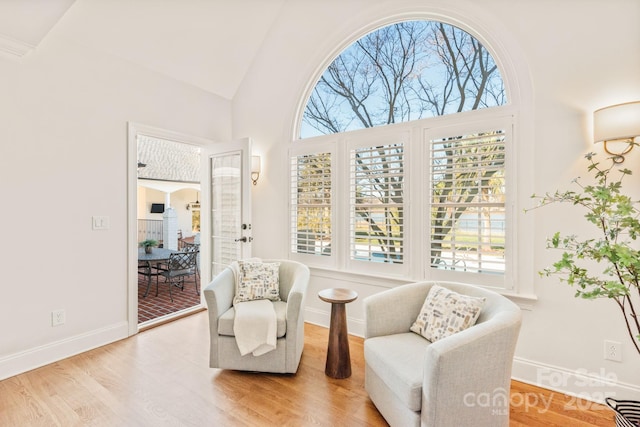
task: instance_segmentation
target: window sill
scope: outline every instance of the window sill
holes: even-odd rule
[[[364,273],[345,271],[324,267],[313,266],[309,265],[312,275],[325,278],[340,280],[344,282],[362,283],[364,278],[368,284],[375,287],[390,288],[397,286],[414,282],[413,280],[402,277],[389,275],[387,276],[376,274],[377,275],[372,275]]]
[[[418,280],[408,279],[404,277],[392,276],[371,275],[364,273],[337,270],[325,267],[309,266],[313,276],[346,282],[361,283],[365,282],[370,286],[382,288],[380,291],[402,285],[427,280]],[[532,311],[538,299],[537,295],[533,294],[519,294],[509,290],[502,291],[491,287],[491,290],[505,296],[516,304],[523,310]]]

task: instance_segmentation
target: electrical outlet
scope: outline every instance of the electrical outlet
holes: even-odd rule
[[[616,341],[604,340],[604,359],[608,360],[620,362],[622,361],[622,352],[621,343]]]
[[[56,310],[51,312],[51,322],[52,326],[57,326],[62,325],[64,324],[66,319],[65,310],[61,309],[60,310]]]

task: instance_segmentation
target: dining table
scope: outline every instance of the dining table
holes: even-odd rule
[[[141,263],[146,264],[148,281],[146,290],[143,297],[146,297],[151,285],[151,279],[153,275],[157,275],[160,273],[152,274],[152,269],[155,265],[156,270],[159,264],[168,262],[171,254],[180,252],[176,250],[165,248],[153,248],[151,252],[147,253],[144,248],[138,248],[138,261],[139,267]]]

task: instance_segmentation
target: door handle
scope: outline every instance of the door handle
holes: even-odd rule
[[[250,242],[254,239],[252,237],[248,237],[244,236],[240,238],[233,240],[236,242],[243,242],[245,243]]]

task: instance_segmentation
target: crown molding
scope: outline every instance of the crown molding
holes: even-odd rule
[[[0,53],[16,58],[22,58],[36,48],[35,46],[25,42],[19,41],[10,37],[0,33]]]

